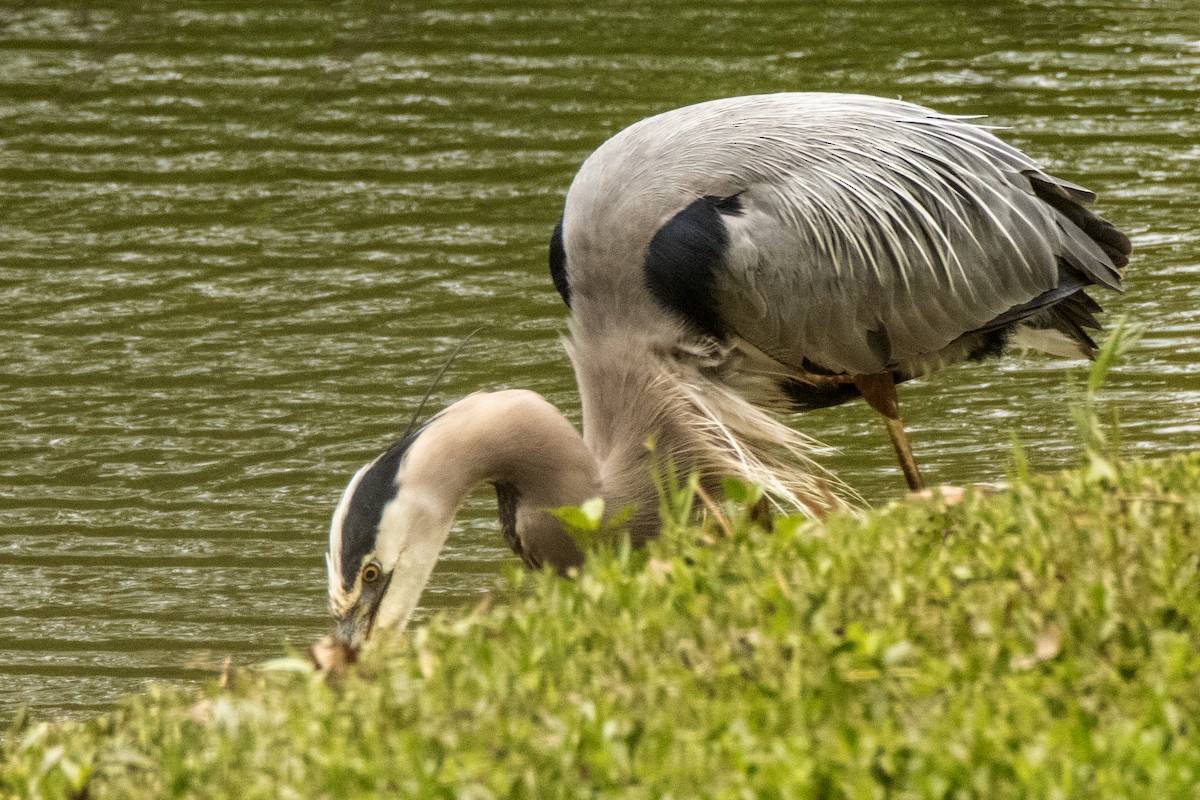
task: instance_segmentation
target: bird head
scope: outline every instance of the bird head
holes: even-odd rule
[[[530,566],[549,565],[561,571],[582,562],[582,556],[572,539],[546,509],[578,504],[599,494],[600,482],[596,462],[571,423],[545,399],[524,390],[469,394],[405,435],[373,461],[360,469],[349,482],[332,517],[327,558],[330,603],[337,640],[354,651],[380,630],[401,631],[411,617],[453,525],[456,511],[472,488],[486,482],[496,487],[505,538]]]
[[[424,428],[411,432],[355,474],[344,491],[331,521],[327,559],[330,607],[335,623],[335,637],[354,650],[362,646],[374,630],[403,629],[413,612],[452,525],[455,507],[448,507],[437,490],[408,469],[410,452],[423,432]]]

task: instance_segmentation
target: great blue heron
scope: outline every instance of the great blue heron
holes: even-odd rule
[[[542,397],[522,390],[473,395],[448,407],[358,472],[345,491],[332,521],[328,562],[331,605],[341,640],[357,647],[373,629],[406,625],[467,493],[481,482],[495,485],[505,539],[528,565],[564,569],[582,560],[572,540],[546,510],[602,495],[610,511],[632,504],[637,509],[628,526],[635,545],[656,534],[655,469],[697,470],[711,492],[727,474],[763,485],[780,501],[817,513],[838,505],[807,456],[810,442],[763,410],[802,410],[837,404],[861,395],[882,415],[911,489],[922,485],[897,410],[895,384],[959,361],[994,356],[1011,342],[1065,356],[1092,356],[1098,306],[1083,290],[1094,283],[1118,290],[1131,242],[1114,227],[1084,208],[1094,194],[1041,171],[1033,161],[976,124],[901,101],[842,94],[793,93],[715,100],[644,119],[612,137],[587,159],[572,183],[550,247],[553,282],[570,307],[568,350],[582,401],[583,436]]]

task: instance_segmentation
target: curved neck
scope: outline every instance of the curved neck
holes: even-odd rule
[[[406,625],[450,532],[458,508],[473,489],[484,482],[497,486],[508,542],[528,564],[547,564],[560,570],[580,564],[583,557],[558,520],[545,509],[579,504],[601,493],[596,464],[573,425],[552,405],[532,391],[511,390],[471,395],[455,403],[429,421],[407,451],[396,478],[397,496],[385,509],[380,525],[379,547],[382,562],[396,577],[381,603],[376,624],[382,628]]]
[[[413,444],[400,471],[399,485],[428,489],[432,496],[440,499],[451,517],[470,491],[483,482],[510,487],[518,494],[520,507],[550,508],[578,504],[601,493],[595,461],[575,428],[556,407],[537,394],[523,389],[473,394],[453,404],[431,420]]]

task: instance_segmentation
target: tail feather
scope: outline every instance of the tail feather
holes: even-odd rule
[[[1056,211],[1059,234],[1059,284],[1041,295],[998,316],[981,331],[1012,327],[1017,343],[1061,355],[1094,357],[1097,346],[1087,331],[1102,328],[1095,315],[1103,309],[1084,289],[1097,284],[1119,291],[1132,248],[1131,239],[1111,223],[1084,207],[1096,199],[1093,193],[1074,184],[1035,170],[1023,172],[1035,195]]]
[[[1100,330],[1102,326],[1094,315],[1102,311],[1101,306],[1085,292],[1081,290],[1071,295],[1052,308],[1058,315],[1080,327],[1095,330]]]
[[[1087,209],[1082,204],[1094,201],[1095,195],[1071,184],[1040,172],[1028,172],[1027,176],[1036,196],[1054,208],[1104,251],[1118,271],[1127,265],[1132,251],[1132,243],[1129,237],[1110,222]]]

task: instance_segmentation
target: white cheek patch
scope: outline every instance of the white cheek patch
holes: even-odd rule
[[[387,591],[382,599],[376,619],[376,628],[397,632],[405,627],[415,609],[448,535],[453,521],[452,513],[438,513],[439,506],[430,503],[432,492],[416,492],[403,489],[385,512],[375,552],[386,572],[392,574]]]

